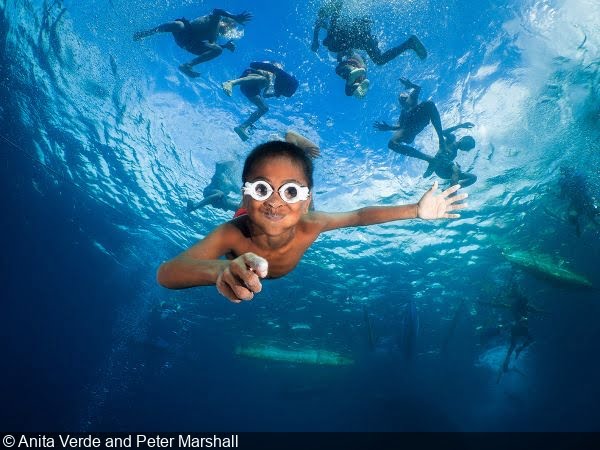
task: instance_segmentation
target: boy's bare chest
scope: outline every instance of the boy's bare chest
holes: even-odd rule
[[[244,253],[251,252],[256,254],[264,258],[268,261],[269,265],[268,277],[275,278],[285,275],[294,269],[308,248],[314,240],[306,237],[296,237],[293,241],[286,245],[279,248],[271,249],[266,249],[257,245],[249,239],[245,239],[241,245],[233,250],[236,257]]]

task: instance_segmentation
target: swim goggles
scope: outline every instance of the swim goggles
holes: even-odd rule
[[[284,202],[291,204],[306,200],[309,198],[310,190],[307,186],[302,186],[294,182],[289,182],[282,185],[278,190],[279,195]],[[274,190],[270,184],[263,180],[258,180],[251,183],[246,181],[242,189],[243,194],[251,196],[254,200],[261,201],[265,201],[273,194]]]

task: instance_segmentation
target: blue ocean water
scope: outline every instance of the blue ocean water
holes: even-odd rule
[[[586,219],[579,236],[568,217],[569,201],[560,195],[560,168],[571,167],[585,179],[591,199],[600,200],[600,6],[593,0],[515,1],[346,1],[353,14],[370,14],[382,47],[388,48],[417,33],[430,53],[425,62],[408,53],[381,67],[369,64],[370,91],[363,102],[343,94],[343,81],[334,74],[335,60],[323,47],[315,54],[309,49],[318,2],[223,1],[219,3],[173,0],[166,2],[0,0],[0,132],[4,210],[2,222],[2,428],[11,430],[598,430],[600,407],[599,325],[600,245],[598,228]],[[316,208],[338,212],[375,204],[398,204],[416,201],[433,180],[420,177],[426,166],[388,151],[389,134],[372,130],[375,120],[396,121],[401,76],[422,85],[422,98],[436,102],[445,127],[466,121],[474,122],[475,150],[459,155],[458,162],[480,179],[468,189],[470,207],[458,221],[429,223],[411,221],[330,232],[320,237],[292,274],[266,283],[253,302],[232,306],[211,287],[169,292],[155,283],[156,267],[230,217],[232,213],[209,207],[193,213],[185,212],[188,199],[200,199],[218,161],[241,161],[253,146],[293,128],[321,145],[322,157],[316,160]],[[176,68],[191,57],[163,34],[134,43],[132,33],[178,17],[194,18],[217,7],[254,13],[234,51],[198,67],[202,77],[191,80]],[[251,60],[277,59],[301,81],[293,98],[269,100],[270,109],[246,144],[231,130],[253,109],[237,91],[231,99],[222,93],[221,82],[236,77]],[[498,383],[498,374],[509,342],[508,332],[486,335],[510,315],[485,303],[497,300],[515,270],[522,290],[541,313],[530,315],[530,330],[535,339]],[[236,347],[253,344],[337,352],[355,361],[352,365],[335,367],[237,357]],[[596,288],[580,288],[517,269],[502,254],[523,250],[587,277]],[[418,331],[408,358],[401,348],[410,303],[418,316]],[[415,140],[418,147],[431,154],[438,143],[429,127]]]

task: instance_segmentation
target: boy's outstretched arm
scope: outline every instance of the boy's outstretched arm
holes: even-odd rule
[[[285,137],[285,141],[294,144],[303,149],[308,156],[312,158],[316,158],[320,156],[320,150],[318,146],[307,138],[297,133],[292,130],[287,130]]]
[[[161,264],[157,273],[157,281],[163,286],[172,289],[181,289],[206,285],[214,285],[219,275],[230,262],[218,258],[230,251],[226,244],[229,231],[225,223],[214,230],[203,239],[173,258]]]
[[[419,218],[429,220],[448,218],[459,218],[460,215],[452,212],[467,207],[467,203],[457,203],[468,197],[466,193],[452,196],[461,186],[456,184],[435,196],[438,185],[437,180],[433,185],[422,197],[418,203],[398,206],[379,206],[367,207],[353,211],[341,213],[314,213],[314,219],[321,223],[322,231],[326,231],[346,227],[365,226],[398,220]]]
[[[230,251],[229,243],[235,241],[237,231],[231,224],[227,223],[220,226],[203,239],[172,259],[161,264],[157,273],[157,281],[164,287],[172,289],[181,289],[199,286],[215,285],[220,293],[231,301],[238,303],[242,300],[251,300],[255,294],[263,289],[259,279],[266,277],[268,272],[268,264],[266,260],[252,253],[245,253],[232,260],[225,260],[217,259]]]

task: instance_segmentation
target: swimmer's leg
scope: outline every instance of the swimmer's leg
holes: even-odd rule
[[[257,95],[252,97],[247,97],[251,102],[256,105],[258,109],[250,115],[250,117],[243,123],[239,126],[234,128],[234,130],[243,141],[249,140],[248,129],[253,126],[255,122],[259,120],[263,115],[267,113],[269,109],[260,95]]]
[[[527,347],[532,344],[534,340],[532,336],[528,333],[525,339],[525,340],[521,346],[515,350],[515,359],[517,359],[520,353]]]
[[[218,191],[213,194],[209,195],[199,202],[195,203],[188,199],[187,206],[187,211],[192,212],[205,206],[213,203],[224,196],[224,192]]]
[[[181,31],[185,28],[185,24],[179,20],[174,21],[165,23],[158,26],[154,28],[147,30],[139,31],[134,33],[133,38],[134,41],[138,41],[142,39],[153,35],[157,33],[162,33],[166,32],[175,33]]]
[[[179,70],[186,75],[191,78],[196,78],[200,76],[199,72],[193,70],[193,65],[190,63],[184,63],[179,66]]]
[[[408,145],[399,142],[393,138],[388,142],[388,147],[393,151],[399,154],[415,158],[431,163],[434,159],[434,158]]]
[[[242,85],[246,84],[257,83],[261,90],[268,85],[268,79],[262,75],[256,74],[250,74],[243,77],[223,82],[222,87],[226,95],[231,96],[233,92],[233,88],[237,85]],[[254,102],[255,102],[251,99],[250,100]]]
[[[198,56],[191,61],[183,64],[179,66],[179,69],[185,74],[193,78],[200,76],[200,73],[193,70],[193,66],[213,59],[221,55],[223,51],[224,46],[221,46],[215,43],[209,43],[203,42],[201,46],[194,48],[194,53]]]
[[[463,188],[469,186],[473,184],[477,181],[477,176],[473,174],[465,172],[459,171],[458,179],[457,179],[455,183],[454,179],[452,184],[456,184],[459,183]]]
[[[403,43],[382,53],[378,46],[378,42],[374,37],[368,40],[365,50],[373,62],[378,65],[383,65],[400,55],[408,50],[413,50],[421,60],[427,58],[427,52],[424,46],[416,36],[412,35]]]

